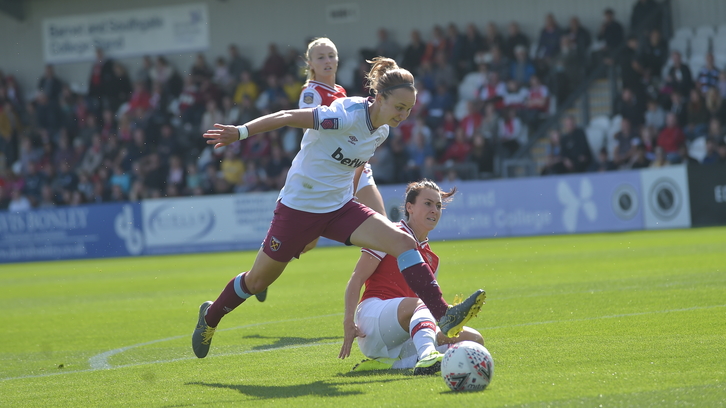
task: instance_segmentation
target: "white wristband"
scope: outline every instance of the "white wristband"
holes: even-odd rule
[[[247,138],[248,138],[249,134],[248,130],[245,124],[240,126],[237,126],[237,127],[239,134],[239,140],[243,140]]]

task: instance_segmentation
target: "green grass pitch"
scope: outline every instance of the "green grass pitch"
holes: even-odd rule
[[[442,260],[439,278],[447,300],[483,286],[488,292],[487,304],[469,325],[481,331],[495,362],[495,376],[487,390],[476,393],[451,393],[439,376],[421,378],[404,371],[349,373],[350,368],[363,357],[357,349],[349,360],[336,359],[342,339],[343,290],[359,254],[355,248],[318,248],[292,263],[270,290],[267,302],[248,301],[222,321],[207,359],[194,358],[189,340],[201,302],[214,299],[230,278],[250,267],[255,253],[249,252],[0,265],[0,407],[106,407],[267,406],[374,407],[382,406],[457,407],[726,407],[726,228],[699,229],[438,242],[431,244]]]

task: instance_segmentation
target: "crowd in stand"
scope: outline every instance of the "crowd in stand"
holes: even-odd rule
[[[233,44],[210,64],[201,52],[188,70],[179,70],[162,56],[145,57],[140,67],[128,67],[98,51],[89,75],[88,93],[76,94],[48,65],[31,100],[26,100],[14,77],[0,73],[0,209],[18,210],[88,203],[131,201],[152,198],[279,190],[303,136],[299,130],[289,129],[258,135],[223,149],[213,150],[200,135],[214,123],[240,124],[269,112],[296,107],[304,76],[304,60],[294,48],[283,53],[272,43],[261,67],[254,67]],[[371,160],[378,184],[401,183],[425,177],[440,181],[487,177],[494,172],[494,159],[515,155],[541,120],[583,80],[589,67],[603,60],[622,66],[624,91],[615,109],[624,119],[615,155],[606,159],[605,167],[643,167],[641,161],[657,162],[659,154],[674,163],[686,140],[708,133],[714,151],[721,149],[726,77],[713,66],[687,80],[674,54],[673,67],[664,78],[660,72],[668,51],[660,38],[636,39],[633,51],[624,61],[608,61],[609,53],[625,41],[625,31],[610,9],[605,11],[603,24],[594,36],[573,16],[564,28],[549,13],[535,43],[512,21],[503,33],[495,23],[488,23],[482,33],[475,24],[434,26],[427,40],[415,29],[403,48],[381,28],[376,46],[362,51],[348,95],[368,95],[363,77],[369,66],[365,60],[380,55],[393,57],[417,76],[418,99],[410,118],[393,131]],[[552,137],[550,173],[597,170],[604,164],[585,154],[577,128],[570,117]],[[637,0],[632,19],[644,18],[638,7],[653,0]],[[724,155],[709,154],[709,161],[725,161]],[[682,132],[671,131],[674,123]]]

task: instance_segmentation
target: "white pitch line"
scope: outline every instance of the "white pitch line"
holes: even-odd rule
[[[124,352],[130,349],[157,343],[174,340],[186,337],[186,335],[181,335],[172,337],[141,343],[112,350],[93,356],[88,360],[92,370],[115,368],[107,361],[112,356]],[[337,313],[335,314],[324,315],[318,316],[283,320],[258,323],[256,323],[219,330],[219,332],[272,324],[286,323],[306,320],[336,316],[342,315],[342,313]]]
[[[123,368],[152,364],[160,364],[186,360],[196,360],[196,357],[183,357],[167,360],[160,360],[112,366],[106,361],[112,356],[134,348],[166,341],[187,337],[186,334],[137,344],[108,351],[94,356],[88,360],[92,367],[88,369],[21,376],[15,377],[0,378],[0,381],[45,377],[58,375],[90,372],[104,369]],[[629,317],[657,314],[703,310],[726,307],[726,305],[714,305],[710,306],[698,306],[687,308],[665,310],[612,315],[578,319],[554,320],[481,328],[478,330],[492,330],[548,324],[587,321],[602,319]],[[330,342],[304,345],[295,345],[259,350],[249,350],[240,352],[221,354],[217,354],[209,357],[219,357],[260,352],[274,351],[286,349],[340,344],[342,342]],[[271,324],[292,322],[327,317],[338,316],[342,313],[332,314],[312,317],[257,323],[219,330],[225,331]]]

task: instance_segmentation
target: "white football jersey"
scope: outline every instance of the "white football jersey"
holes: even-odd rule
[[[334,211],[340,208],[353,198],[353,180],[355,169],[364,164],[373,156],[375,149],[383,143],[388,136],[389,128],[386,124],[374,130],[368,109],[373,100],[362,97],[336,99],[330,106],[320,106],[314,109],[314,127],[305,132],[300,150],[294,158],[283,188],[280,194],[280,199],[284,205],[297,210],[315,213],[325,213]]]

